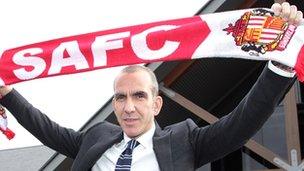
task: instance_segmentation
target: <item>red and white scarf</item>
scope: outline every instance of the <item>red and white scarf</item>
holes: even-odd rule
[[[56,39],[6,50],[1,56],[0,61],[0,85],[7,85],[28,80],[59,75],[70,74],[123,65],[154,62],[215,57],[226,58],[238,58],[256,60],[273,60],[294,68],[300,81],[304,81],[304,25],[296,26],[290,25],[280,18],[274,17],[272,12],[268,9],[247,9],[236,11],[224,12],[166,21],[157,22],[91,33]]]
[[[52,40],[11,49],[4,51],[0,59],[0,85],[7,85],[33,79],[88,71],[122,65],[142,63],[149,63],[159,61],[166,61],[192,59],[212,57],[220,57],[225,58],[230,57],[257,60],[273,60],[294,68],[296,71],[299,80],[304,81],[303,61],[304,55],[304,25],[296,27],[285,22],[281,18],[273,17],[272,12],[267,9],[248,9],[243,10],[197,16],[179,19],[145,24],[79,35]]]

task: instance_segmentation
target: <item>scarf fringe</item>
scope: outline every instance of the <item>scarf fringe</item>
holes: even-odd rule
[[[8,128],[5,129],[7,130],[4,130],[0,128],[0,130],[10,141],[13,137],[14,139],[15,133]]]
[[[4,125],[0,125],[0,130],[10,141],[13,137],[14,139],[15,133],[7,127],[7,123],[1,123]],[[6,113],[6,112],[3,106],[0,103],[0,117],[1,117],[0,119],[3,119],[7,121],[7,117],[5,113]],[[2,98],[0,95],[0,99]]]

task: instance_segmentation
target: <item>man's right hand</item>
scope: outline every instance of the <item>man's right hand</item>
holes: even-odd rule
[[[291,5],[287,2],[283,2],[282,4],[276,3],[273,4],[271,8],[273,11],[275,16],[277,16],[281,17],[285,20],[288,21],[289,24],[293,24],[297,26],[301,24],[303,20],[303,14],[300,10],[299,11],[295,5]]]
[[[0,100],[1,98],[1,97],[5,96],[7,94],[12,91],[12,87],[10,86],[0,86]]]

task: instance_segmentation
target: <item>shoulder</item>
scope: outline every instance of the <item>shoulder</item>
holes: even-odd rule
[[[197,128],[198,128],[197,124],[191,119],[185,119],[187,120],[170,125],[164,128],[163,131],[170,132],[172,133],[170,134],[188,134]]]
[[[188,119],[185,120],[171,125],[165,127],[164,130],[169,129],[174,129],[172,130],[177,129],[181,129],[181,128],[185,129],[185,126],[190,128],[194,127],[198,127],[197,126],[193,120],[188,118]]]
[[[171,142],[171,146],[173,147],[174,152],[180,154],[184,152],[188,153],[188,155],[190,151],[193,151],[193,140],[194,136],[193,135],[197,129],[198,128],[199,128],[192,119],[186,119],[186,120],[174,124],[169,126],[165,127],[163,131],[168,135],[169,134]]]
[[[87,136],[103,136],[101,135],[107,136],[111,136],[112,133],[115,132],[113,133],[121,131],[121,128],[117,125],[110,123],[106,121],[102,121],[102,122],[97,123],[85,131],[84,130],[84,135]]]

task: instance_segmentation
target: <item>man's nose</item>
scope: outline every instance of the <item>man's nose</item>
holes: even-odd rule
[[[133,101],[131,100],[133,99],[128,98],[126,101],[124,108],[124,111],[127,113],[131,113],[135,111],[135,105]]]

